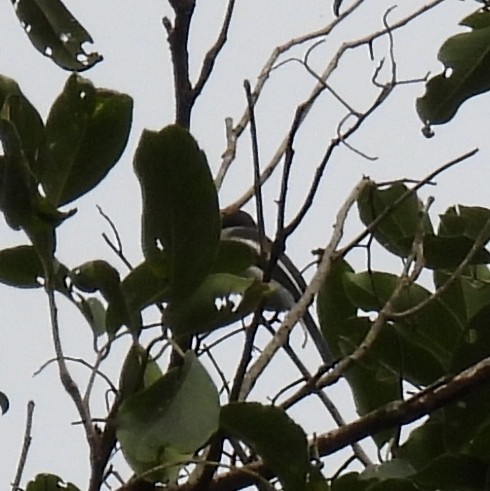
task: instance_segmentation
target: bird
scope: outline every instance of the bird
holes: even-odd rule
[[[261,251],[260,236],[259,230],[255,221],[250,214],[242,210],[231,209],[231,211],[227,210],[221,212],[222,224],[221,240],[230,240],[244,243],[254,250],[256,259],[255,264],[247,272],[251,276],[262,280],[264,270],[267,266],[272,243],[267,237],[263,242],[265,251]],[[273,271],[271,281],[274,293],[267,300],[264,309],[279,312],[290,310],[303,294],[307,286],[302,274],[286,254],[282,252]],[[312,339],[325,365],[331,366],[334,361],[330,350],[318,326],[308,310],[304,311],[301,323]],[[261,252],[266,255],[265,260],[261,256]]]

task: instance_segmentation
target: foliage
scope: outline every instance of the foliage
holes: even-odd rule
[[[317,280],[288,313],[273,340],[252,360],[257,327],[274,325],[261,312],[278,290],[274,273],[288,236],[300,222],[282,228],[273,242],[263,241],[260,258],[271,252],[263,276],[252,275],[258,255],[251,245],[220,239],[222,216],[231,210],[219,210],[219,181],[213,177],[205,155],[185,123],[210,71],[192,89],[179,85],[179,77],[188,77],[180,67],[179,48],[186,47],[187,37],[178,37],[179,21],[168,27],[176,77],[177,123],[142,133],[134,157],[134,170],[142,192],[142,262],[124,277],[112,263],[96,258],[73,268],[58,261],[57,232],[66,220],[76,220],[75,209],[62,211],[104,181],[125,150],[132,123],[132,97],[97,86],[77,73],[94,65],[102,57],[84,54],[82,43],[93,40],[61,2],[18,1],[15,9],[34,46],[63,68],[72,71],[45,122],[14,80],[0,75],[0,207],[10,228],[25,233],[28,243],[0,251],[0,282],[16,288],[44,288],[52,305],[51,318],[62,381],[82,420],[91,454],[90,491],[101,489],[115,449],[120,448],[134,475],[119,489],[127,491],[157,490],[162,482],[186,489],[237,489],[252,484],[265,489],[276,479],[285,490],[418,490],[487,489],[490,472],[489,431],[490,426],[489,369],[490,253],[485,246],[490,238],[490,210],[479,206],[451,206],[436,222],[417,191],[456,160],[411,187],[401,181],[384,186],[364,177],[339,214],[332,240],[319,259]],[[438,58],[454,72],[428,80],[426,94],[416,105],[425,125],[447,123],[465,100],[488,89],[488,11],[482,9],[461,22],[474,30],[447,40]],[[91,325],[99,362],[108,357],[120,366],[119,385],[113,384],[113,399],[101,429],[94,425],[90,410],[66,367],[58,336],[54,291],[66,297]],[[349,383],[360,419],[311,439],[287,412],[294,404],[316,394],[329,409],[324,389],[343,378]],[[315,296],[321,332],[337,361],[310,374],[287,341],[288,330],[302,317]],[[305,378],[298,384],[284,384],[295,393],[282,403],[266,404],[249,399],[256,380],[281,346],[295,362]],[[223,383],[219,387],[202,355],[208,350],[201,343],[205,335],[239,336],[230,326],[240,321],[246,325],[242,356],[230,386],[218,359],[216,366]],[[404,265],[400,275],[370,267],[356,272],[348,257],[355,246],[373,247],[373,242]],[[353,444],[353,456],[366,466],[363,471],[341,470],[332,477],[321,472],[321,458]],[[348,211],[356,202],[363,231],[346,246],[338,245]],[[389,461],[368,463],[356,443],[369,435],[380,450],[390,447]],[[27,484],[27,491],[77,488],[50,474],[40,474]],[[366,113],[356,115],[360,124],[384,101],[398,81],[385,85]],[[124,361],[112,359],[111,345],[123,336],[132,340]],[[170,0],[178,20],[190,22],[192,9]],[[299,126],[292,125],[284,166],[292,164],[294,139]],[[400,429],[413,420],[420,423],[401,444]],[[360,127],[355,125],[332,142],[331,151]],[[0,391],[0,408],[3,414],[10,408],[7,395]],[[211,53],[216,58],[229,26],[229,16],[224,25],[224,36]],[[158,312],[157,328],[146,322],[148,312]],[[419,280],[423,271],[431,274],[432,284]],[[167,359],[161,353],[170,346],[173,354]],[[215,474],[221,464],[232,467]],[[253,122],[253,104],[246,109]],[[295,122],[304,117],[300,106]],[[284,213],[285,194],[278,211]],[[334,2],[337,14],[342,2]]]

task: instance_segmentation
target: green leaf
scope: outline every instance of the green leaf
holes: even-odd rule
[[[59,477],[55,475],[43,473],[44,474],[38,474],[34,480],[30,481],[27,485],[26,491],[58,491],[62,490],[69,491],[80,491],[74,484],[70,483],[66,483]]]
[[[15,230],[23,229],[36,249],[46,271],[52,273],[54,252],[56,247],[55,228],[64,220],[74,214],[76,210],[72,210],[65,213],[58,211],[47,199],[40,195],[37,182],[31,170],[21,147],[21,141],[14,126],[5,119],[0,119],[0,138],[3,148],[4,154],[0,159],[0,208],[3,212],[8,225]]]
[[[59,67],[72,71],[82,71],[90,68],[103,59],[98,53],[87,53],[83,47],[83,43],[92,43],[93,41],[89,33],[84,29],[67,9],[60,0],[12,0],[18,18],[21,24],[35,48],[42,54],[51,58]]]
[[[35,249],[32,246],[24,245],[6,249],[0,251],[0,282],[12,286],[20,288],[38,288],[42,286],[42,282],[40,282],[40,278],[44,277],[44,270],[40,259]]]
[[[467,326],[466,334],[459,344],[452,360],[451,373],[457,373],[473,365],[490,356],[490,332],[488,319],[490,315],[490,305],[486,304],[475,316],[472,317]]]
[[[285,491],[295,491],[305,489],[307,478],[311,468],[306,435],[303,429],[298,425],[280,408],[273,406],[266,406],[259,403],[240,402],[228,404],[222,408],[220,420],[221,427],[228,435],[238,438],[248,445],[252,447],[271,469],[281,482]]]
[[[415,482],[420,485],[429,489],[448,490],[452,490],[457,491],[462,489],[467,490],[482,490],[487,489],[487,484],[488,465],[480,460],[464,455],[458,455],[444,454],[431,461],[428,465],[419,471],[414,477]]]
[[[86,293],[93,293],[99,290],[108,303],[105,321],[107,333],[111,336],[115,334],[122,325],[126,324],[130,331],[134,334],[138,334],[141,328],[141,320],[139,312],[132,312],[128,311],[126,301],[122,292],[119,274],[116,269],[106,262],[102,260],[94,260],[83,264],[76,268],[70,273],[70,277],[75,287]]]
[[[345,260],[339,259],[333,265],[330,273],[323,283],[317,299],[317,312],[322,333],[335,358],[340,358],[352,352],[353,347],[357,345],[358,338],[347,347],[348,352],[343,352],[342,347],[346,345],[344,341],[348,333],[348,329],[347,324],[357,316],[357,308],[348,295],[344,286],[344,277],[346,273],[352,273],[353,269]]]
[[[143,261],[128,274],[121,282],[121,288],[129,310],[132,312],[139,312],[150,305],[162,302],[167,299],[167,293],[169,286],[168,281],[162,271],[162,265],[157,272],[148,261]]]
[[[415,473],[415,470],[409,462],[399,458],[394,458],[394,459],[381,463],[383,464],[369,466],[361,473],[360,478],[363,479],[374,479],[382,481],[387,480],[405,478],[409,477]]]
[[[309,478],[306,486],[304,491],[330,491],[330,487],[327,480],[326,480],[318,466],[313,465],[310,469]]]
[[[107,332],[106,319],[106,310],[100,300],[94,297],[90,297],[86,299],[81,299],[78,303],[78,307],[86,319],[92,329],[94,336],[97,337]]]
[[[401,478],[397,479],[386,479],[379,482],[375,484],[369,485],[369,491],[420,491],[420,488],[410,479],[406,479]]]
[[[56,206],[67,204],[88,192],[101,182],[118,161],[127,143],[132,120],[132,99],[127,95],[103,89],[96,89],[89,80],[83,78],[76,73],[68,78],[63,91],[52,106],[46,125],[46,143],[45,152],[41,153],[39,178],[48,197]]]
[[[239,274],[244,272],[255,263],[255,250],[246,244],[235,240],[221,240],[219,244],[219,248],[215,264],[212,269],[212,273],[222,273]]]
[[[0,408],[2,415],[6,413],[8,411],[10,403],[9,404],[9,400],[5,393],[4,393],[0,391]]]
[[[467,237],[445,237],[430,235],[425,235],[423,242],[423,246],[425,266],[432,269],[455,269],[465,259],[471,250],[475,241]],[[490,263],[490,253],[482,246],[472,257],[469,264],[483,264]]]
[[[243,318],[256,310],[263,299],[272,293],[271,287],[254,279],[241,277],[224,273],[219,273],[208,275],[201,284],[185,301],[170,303],[164,313],[163,318],[164,324],[168,326],[174,334],[197,333],[209,332],[237,321]]]
[[[110,297],[119,288],[120,280],[119,273],[115,268],[105,261],[101,260],[95,260],[84,263],[78,267],[74,268],[70,276],[74,285],[80,290],[86,293],[93,293],[99,289],[106,297]]]
[[[424,467],[431,461],[442,454],[446,451],[444,432],[444,423],[441,417],[441,412],[437,412],[432,414],[426,422],[411,432],[406,442],[399,448],[397,453],[398,457],[410,463],[412,467],[418,470]]]
[[[461,105],[468,99],[490,89],[490,12],[485,10],[473,14],[465,18],[460,24],[471,28],[470,32],[458,34],[446,40],[439,51],[438,58],[445,66],[444,72],[432,78],[427,82],[425,95],[417,100],[417,110],[420,118],[425,125],[442,124],[452,119]]]
[[[15,81],[7,77],[0,75],[0,118],[7,120],[14,126],[21,142],[21,146],[24,154],[30,166],[31,170],[35,167],[35,162],[39,150],[44,143],[44,125],[38,112],[24,95]]]
[[[349,472],[342,475],[333,480],[332,485],[332,491],[363,491],[369,489],[370,483],[369,481],[359,479],[359,473],[355,472]]]
[[[473,240],[477,238],[488,223],[490,219],[490,210],[486,208],[477,206],[467,206],[459,205],[448,208],[444,214],[440,216],[440,222],[438,234],[441,236],[463,236]],[[484,238],[485,243],[490,237],[490,230]]]
[[[415,193],[410,194],[402,202],[395,206],[395,202],[407,192],[408,188],[402,183],[396,183],[385,189],[379,189],[376,183],[371,181],[364,188],[358,199],[359,215],[364,225],[368,226],[382,214],[389,210],[388,214],[376,227],[372,232],[376,240],[386,249],[390,252],[401,257],[406,257],[410,254],[414,239],[421,227],[424,233],[432,233],[432,226],[428,217],[423,211],[422,204]]]
[[[205,156],[194,139],[187,131],[176,125],[171,125],[158,132],[145,130],[142,135],[135,156],[134,167],[142,189],[143,205],[142,229],[143,249],[146,259],[152,261],[164,249],[167,261],[171,298],[177,300],[189,296],[198,286],[211,270],[217,255],[220,232],[220,219],[217,194],[209,167]]]
[[[134,343],[129,350],[124,362],[120,375],[119,386],[120,396],[123,400],[138,391],[148,387],[162,377],[162,373],[158,365],[153,359],[148,357],[147,351],[140,343]]]
[[[444,441],[447,451],[451,453],[469,453],[475,440],[488,425],[490,421],[490,399],[488,396],[490,389],[490,382],[485,381],[478,387],[473,389],[471,393],[444,407],[441,411],[441,419],[444,424]],[[476,456],[480,458],[483,456]]]
[[[183,366],[172,369],[147,388],[127,398],[121,406],[116,419],[117,436],[124,456],[134,471],[146,479],[153,482],[159,481],[165,482],[175,476],[179,469],[194,452],[203,445],[219,427],[219,399],[217,390],[210,377],[193,352],[188,351],[185,355]],[[160,465],[158,470],[150,471]]]
[[[460,321],[437,297],[422,309],[409,316],[395,323],[398,334],[404,339],[430,354],[444,367],[449,367],[454,352],[461,340],[464,328]],[[366,312],[379,311],[385,304],[392,294],[399,279],[394,275],[378,272],[365,272],[356,274],[346,273],[346,290],[352,302]],[[431,295],[429,291],[416,284],[409,284],[404,287],[393,304],[393,311],[398,312],[403,312],[415,307]]]
[[[481,265],[466,267],[460,277],[453,281],[451,285],[443,291],[440,297],[442,301],[460,320],[464,324],[476,314],[484,307],[490,303],[490,272],[487,266]],[[434,272],[434,277],[435,287],[440,288],[451,276],[452,272],[440,270]]]

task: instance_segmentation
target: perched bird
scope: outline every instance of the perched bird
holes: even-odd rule
[[[285,254],[281,255],[272,273],[272,282],[276,292],[269,297],[265,309],[280,312],[290,310],[302,295],[306,288],[306,282],[297,268]],[[267,266],[267,258],[265,264],[261,264],[259,230],[253,218],[247,213],[241,210],[235,210],[231,212],[223,211],[222,216],[222,227],[221,238],[225,240],[232,240],[245,243],[255,251],[257,260],[256,265],[251,267],[248,272],[251,276],[262,279],[264,270]],[[333,364],[333,357],[320,330],[310,313],[306,310],[301,320],[302,324],[311,337],[325,365]],[[271,240],[266,238],[264,242],[266,258],[270,253]]]

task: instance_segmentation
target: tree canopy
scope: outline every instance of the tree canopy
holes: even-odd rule
[[[0,250],[0,282],[15,288],[44,290],[49,306],[51,337],[62,386],[75,405],[88,445],[88,491],[97,491],[109,484],[120,491],[181,490],[282,489],[286,491],[355,490],[488,490],[490,470],[490,338],[490,276],[489,265],[490,210],[481,206],[452,205],[438,218],[431,213],[432,199],[422,199],[420,191],[452,167],[476,155],[477,149],[458,155],[419,180],[379,183],[364,175],[339,207],[328,244],[315,252],[315,271],[305,284],[284,256],[287,242],[310,212],[332,154],[342,146],[359,153],[350,140],[404,81],[398,79],[393,34],[444,1],[436,0],[394,22],[386,11],[381,28],[354,42],[370,46],[379,38],[386,39],[390,78],[380,81],[381,64],[373,69],[372,84],[377,93],[361,111],[353,109],[329,81],[348,44],[340,46],[323,74],[312,69],[308,58],[334,27],[354,15],[364,2],[333,2],[334,16],[324,29],[293,39],[272,54],[254,85],[245,81],[246,111],[240,123],[226,122],[228,147],[215,174],[192,130],[192,114],[232,29],[235,0],[228,1],[215,43],[209,48],[195,82],[190,75],[188,46],[196,0],[168,0],[175,16],[163,19],[174,71],[175,118],[157,131],[144,130],[132,157],[134,173],[141,190],[141,262],[133,264],[126,258],[115,224],[101,211],[114,233],[105,240],[115,255],[113,263],[97,257],[81,264],[65,264],[59,259],[58,232],[66,222],[77,220],[77,201],[106,179],[125,151],[132,126],[133,99],[115,88],[99,88],[88,78],[91,68],[104,60],[84,47],[93,38],[61,1],[19,0],[11,3],[33,46],[70,74],[44,120],[14,79],[0,74],[0,207],[8,227],[23,234],[24,243]],[[456,34],[444,42],[437,56],[444,66],[443,73],[424,78],[425,94],[414,101],[424,136],[433,137],[436,125],[449,124],[467,100],[490,90],[490,15],[486,1],[456,27]],[[296,108],[278,156],[267,168],[260,165],[255,111],[270,73],[280,64],[279,55],[298,45],[305,49],[301,67],[315,80],[311,95]],[[297,213],[288,221],[286,209],[297,140],[310,110],[326,93],[339,100],[348,113],[327,145]],[[87,391],[81,391],[68,366],[61,339],[57,303],[62,296],[71,303],[90,327],[95,344]],[[225,207],[220,194],[222,183],[234,162],[237,142],[249,127],[254,179],[247,194]],[[332,363],[317,362],[313,371],[289,338],[293,327],[314,309],[320,338],[331,352]],[[301,375],[284,370],[281,392],[264,401],[254,399],[253,389],[278,353],[284,352]],[[291,416],[291,409],[309,398],[317,398],[338,427],[311,434]],[[23,453],[12,488],[30,491],[81,490],[50,472],[28,477],[25,487],[21,482],[30,438],[28,421]],[[254,199],[256,206],[256,240],[229,240],[222,230],[226,218]],[[269,242],[265,237],[263,188],[273,171],[280,175],[276,233]],[[329,397],[329,390],[342,380],[347,380],[359,418],[347,423]],[[92,411],[94,380],[101,378],[108,387],[107,413],[96,419]],[[278,270],[284,266],[299,284],[294,301],[285,309]],[[241,347],[234,367],[226,367],[219,353],[230,341]],[[399,262],[400,271],[389,270],[371,258],[374,248]],[[323,459],[349,447],[347,463],[325,469]],[[369,436],[384,459],[369,455],[359,442]],[[366,249],[365,268],[356,267],[350,256],[357,249]],[[345,239],[346,220],[353,213],[357,218],[357,233]],[[118,379],[113,381],[103,373],[103,363],[117,365]],[[119,360],[111,348],[129,339],[127,353]],[[1,413],[9,411],[9,393],[0,392]],[[120,449],[128,467],[114,463]],[[271,309],[285,310],[285,314],[269,315]],[[239,229],[244,238],[249,224]]]

